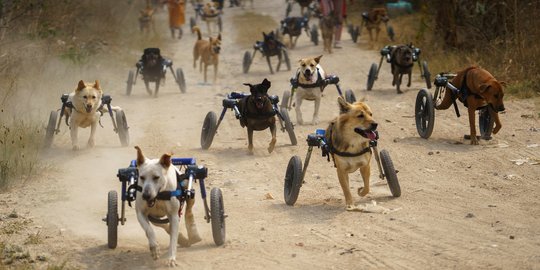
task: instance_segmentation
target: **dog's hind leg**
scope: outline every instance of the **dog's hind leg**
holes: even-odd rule
[[[270,129],[271,134],[272,138],[268,148],[268,152],[271,153],[272,153],[275,147],[276,141],[276,124],[274,123],[269,127]]]
[[[194,199],[188,199],[186,203],[185,219],[185,223],[190,245],[194,244],[201,241],[202,239],[199,234],[196,225],[192,209],[195,201]]]
[[[247,128],[248,132],[248,150],[250,155],[253,155],[253,130],[248,124]]]
[[[270,70],[271,74],[274,74],[273,67],[272,69],[270,58],[269,56],[266,56],[266,59]]]
[[[360,168],[360,172],[363,179],[364,185],[363,187],[359,188],[358,189],[358,195],[362,197],[366,196],[369,193],[370,189],[370,166],[368,165]]]
[[[156,260],[159,258],[159,249],[154,230],[153,229],[150,224],[148,219],[142,212],[138,211],[137,212],[137,218],[141,226],[145,232],[149,242],[150,251],[153,259]]]

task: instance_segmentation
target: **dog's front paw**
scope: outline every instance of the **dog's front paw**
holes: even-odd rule
[[[479,143],[475,135],[473,138],[471,135],[471,145],[478,145]]]
[[[361,187],[359,188],[358,189],[358,195],[362,197],[366,196],[369,192],[369,187],[365,188],[367,187]]]
[[[150,247],[150,249],[151,255],[154,260],[157,260],[159,257],[159,250],[158,246],[153,246],[155,247]]]
[[[73,145],[72,148],[73,151],[77,151],[81,149],[80,148],[78,145]]]
[[[90,139],[87,144],[88,149],[89,148],[93,148],[95,145],[95,141],[91,139]]]
[[[182,247],[186,248],[191,246],[191,244],[190,240],[187,239],[184,235],[180,233],[178,239],[178,244]]]
[[[319,120],[318,118],[314,118],[312,121],[312,125],[318,125],[320,121]]]
[[[172,257],[168,259],[167,265],[170,267],[176,267],[177,265],[176,258],[174,257]]]
[[[347,211],[362,211],[362,209],[354,205],[347,205],[346,208]]]

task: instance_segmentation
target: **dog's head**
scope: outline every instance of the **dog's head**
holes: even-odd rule
[[[274,31],[271,31],[271,32],[267,34],[264,32],[263,31],[264,42],[264,46],[265,46],[267,50],[271,51],[275,50],[279,47],[279,43],[277,39],[276,35]]]
[[[212,1],[213,2],[207,2],[203,7],[203,12],[205,15],[212,16],[216,16],[218,13],[219,12],[218,8],[217,3]]]
[[[492,79],[485,83],[480,86],[480,94],[486,101],[496,112],[500,112],[505,110],[503,99],[504,95],[503,88],[506,83],[501,81],[502,82]]]
[[[412,44],[408,45],[400,45],[395,48],[392,56],[398,64],[404,67],[407,66],[412,66],[413,64],[413,53]]]
[[[347,102],[342,96],[338,97],[338,102],[340,110],[340,114],[339,119],[341,125],[345,128],[355,132],[359,134],[363,137],[369,140],[375,140],[377,137],[375,130],[377,129],[378,123],[373,119],[372,112],[369,106],[365,103],[361,101],[358,101],[352,104]]]
[[[146,201],[149,206],[153,205],[159,192],[165,190],[167,183],[166,175],[168,170],[171,165],[171,154],[163,154],[160,159],[149,159],[144,156],[141,149],[137,146],[135,146],[137,153],[137,159],[136,159],[139,176],[138,184],[142,187],[142,199]]]
[[[312,76],[318,72],[317,70],[317,66],[320,62],[321,57],[322,59],[322,54],[320,56],[308,58],[304,58],[300,60],[299,61],[300,66],[299,68],[300,72],[300,76],[302,76],[305,80],[310,81],[312,80]]]
[[[250,91],[252,99],[254,102],[257,109],[260,110],[264,108],[266,102],[269,101],[267,91],[268,93],[268,90],[271,86],[271,82],[269,81],[265,78],[260,84],[256,84],[254,85],[248,83],[244,83],[244,85],[246,85],[250,87]]]
[[[140,18],[151,18],[153,15],[154,11],[155,10],[150,7],[152,6],[148,6],[144,9],[141,9],[140,12]]]
[[[373,8],[369,14],[370,20],[374,22],[378,22],[381,21],[386,23],[389,19],[387,12],[388,11],[384,8]]]
[[[211,48],[211,50],[214,54],[218,54],[220,53],[221,39],[221,34],[219,34],[217,38],[210,37],[209,40]]]
[[[160,55],[157,51],[152,49],[152,50],[149,49],[148,51],[147,49],[143,55],[143,59],[142,59],[145,66],[149,68],[158,66],[159,63],[160,65]]]
[[[77,87],[75,91],[74,99],[73,101],[75,106],[82,105],[83,108],[76,108],[80,110],[81,109],[88,113],[94,112],[98,109],[101,104],[101,100],[103,93],[97,80],[93,83],[86,83],[82,80],[80,80]]]

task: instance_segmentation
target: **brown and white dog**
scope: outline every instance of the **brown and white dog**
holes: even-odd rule
[[[192,30],[193,32],[197,32],[198,39],[195,43],[193,51],[193,56],[194,58],[193,63],[193,67],[196,68],[196,62],[200,57],[199,67],[201,73],[204,67],[204,82],[207,83],[207,72],[208,66],[214,66],[214,77],[213,82],[215,83],[217,79],[217,74],[219,61],[219,57],[221,42],[221,34],[219,34],[217,38],[210,37],[209,40],[203,40],[201,34],[199,27],[195,26]]]
[[[463,102],[468,109],[470,129],[470,138],[472,146],[480,144],[476,136],[475,117],[475,111],[481,107],[488,106],[488,110],[492,119],[494,119],[495,126],[493,130],[493,134],[498,133],[502,126],[499,117],[498,113],[505,110],[503,100],[504,94],[503,89],[505,83],[496,79],[486,70],[476,66],[472,66],[458,72],[451,82],[461,92],[457,95],[452,95],[451,90],[446,89],[444,96],[440,104],[436,105],[436,109],[440,110],[447,109],[452,105],[456,98]]]
[[[374,8],[369,12],[364,12],[362,15],[362,25],[368,30],[370,38],[370,41],[373,41],[373,36],[371,31],[376,30],[375,41],[377,41],[380,30],[380,24],[382,23],[386,23],[389,19],[387,12],[385,8]]]
[[[171,197],[170,200],[155,200],[159,192],[166,191],[175,191],[177,188],[176,168],[171,163],[171,154],[163,154],[160,159],[149,159],[144,156],[140,148],[136,145],[137,155],[137,167],[139,175],[138,185],[142,191],[136,198],[135,206],[137,218],[148,239],[151,253],[154,260],[159,259],[159,250],[155,233],[151,225],[150,217],[157,219],[165,217],[170,221],[165,224],[159,223],[151,223],[164,229],[170,235],[170,239],[167,258],[167,264],[170,266],[177,266],[176,257],[177,243],[186,247],[198,242],[201,240],[197,230],[192,211],[194,203],[194,199],[187,199],[185,209],[185,220],[188,236],[188,240],[180,233],[179,226],[180,219],[179,212],[181,205],[177,197]]]
[[[349,185],[349,174],[354,173],[359,169],[363,179],[364,186],[358,189],[358,195],[364,197],[370,192],[370,164],[372,155],[369,144],[370,140],[376,139],[376,135],[375,131],[378,124],[373,118],[371,109],[366,103],[358,101],[353,104],[347,103],[342,97],[338,97],[338,101],[340,112],[338,117],[331,121],[326,130],[326,140],[330,148],[330,152],[336,168],[339,181],[345,197],[346,206],[346,210],[351,211],[358,210],[353,201]],[[350,156],[357,154],[356,156]]]
[[[219,3],[213,1],[211,2],[207,2],[202,8],[202,14],[203,14],[201,19],[205,21],[207,26],[208,31],[208,35],[211,36],[213,32],[212,31],[212,25],[215,27],[219,27],[218,22],[218,18],[221,12],[219,8]]]
[[[298,86],[296,90],[295,105],[296,118],[299,125],[303,125],[304,123],[301,110],[303,100],[314,101],[314,112],[312,122],[313,126],[319,123],[319,111],[322,94],[324,87],[323,85],[319,85],[322,80],[326,79],[326,73],[320,64],[321,54],[320,56],[308,58],[304,58],[299,61],[300,65],[295,75],[298,81]]]

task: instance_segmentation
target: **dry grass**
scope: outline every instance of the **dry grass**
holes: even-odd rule
[[[270,31],[274,31],[279,27],[279,23],[274,20],[271,16],[267,15],[262,15],[257,13],[251,12],[247,12],[243,14],[233,17],[233,27],[237,29],[244,29],[244,32],[238,32],[235,38],[235,42],[241,46],[250,47],[258,40],[261,41],[263,38],[262,32],[270,33]],[[245,27],[248,23],[250,27]]]

